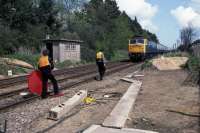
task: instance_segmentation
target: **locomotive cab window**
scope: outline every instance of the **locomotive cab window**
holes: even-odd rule
[[[130,44],[138,44],[136,45],[140,44],[144,44],[144,39],[132,39],[131,41],[130,39]]]
[[[130,40],[130,44],[136,44],[136,40],[135,39],[131,39],[133,40]]]
[[[144,44],[144,39],[137,39],[137,43],[142,44]]]

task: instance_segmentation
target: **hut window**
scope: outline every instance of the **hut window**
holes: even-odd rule
[[[70,45],[66,45],[65,48],[66,50],[70,50]]]
[[[65,48],[67,51],[75,51],[76,49],[76,45],[72,44],[68,45],[66,45]]]
[[[71,50],[76,50],[76,46],[75,45],[71,45]]]

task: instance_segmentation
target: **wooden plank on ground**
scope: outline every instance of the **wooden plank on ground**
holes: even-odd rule
[[[126,121],[128,117],[129,113],[131,110],[134,104],[137,97],[137,96],[142,84],[142,82],[135,80],[134,80],[130,87],[129,87],[127,91],[112,111],[108,117],[104,120],[103,125],[103,126],[110,127],[120,128],[124,127]]]
[[[135,81],[133,79],[129,78],[125,78],[127,77],[119,79],[121,80],[129,83],[133,83]]]
[[[120,129],[112,128],[103,127],[99,125],[92,125],[92,126],[83,132],[84,133],[158,133],[156,132],[144,130],[134,129],[124,128]]]

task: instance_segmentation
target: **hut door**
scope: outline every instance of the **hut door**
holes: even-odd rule
[[[47,42],[46,47],[49,51],[49,56],[53,61],[53,44],[52,43],[48,43]]]

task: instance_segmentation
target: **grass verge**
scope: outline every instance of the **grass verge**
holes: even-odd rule
[[[114,56],[111,57],[111,61],[117,61],[124,60],[128,58],[128,54],[127,51],[119,50],[117,51],[115,51]]]
[[[93,62],[80,61],[78,62],[79,61],[74,61],[66,60],[66,61],[60,63],[56,63],[55,66],[55,67],[59,69],[70,67],[76,67],[81,65],[92,64]]]

